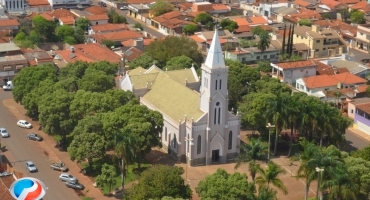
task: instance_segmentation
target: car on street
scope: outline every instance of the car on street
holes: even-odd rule
[[[127,6],[124,6],[120,7],[120,10],[127,10],[129,8]]]
[[[69,182],[76,183],[77,181],[76,177],[75,177],[70,174],[66,173],[62,173],[59,177],[59,180],[66,182]]]
[[[26,164],[26,168],[27,168],[29,172],[34,173],[32,172],[37,172],[38,171],[36,167],[32,161],[27,161]]]
[[[42,137],[34,133],[29,133],[27,136],[28,139],[31,140],[37,141],[41,141],[44,139]]]
[[[370,59],[362,59],[361,62],[366,63],[364,64],[370,63]]]
[[[30,123],[25,120],[20,120],[17,122],[17,126],[24,128],[30,129],[31,127],[32,129],[32,124]]]
[[[63,163],[53,163],[50,165],[51,169],[64,172],[68,171],[68,168],[63,165],[61,164]]]
[[[0,128],[0,131],[1,137],[6,138],[6,137],[10,137],[10,136],[6,129],[4,128]]]
[[[83,185],[78,182],[72,183],[74,182],[67,182],[65,183],[68,188],[78,189],[79,190],[83,190],[84,189],[84,185]]]

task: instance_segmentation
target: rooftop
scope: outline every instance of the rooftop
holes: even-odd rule
[[[60,17],[59,19],[63,24],[68,25],[74,25],[75,21],[73,17]]]
[[[50,3],[46,0],[26,0],[28,4],[30,7],[45,6],[50,6]]]
[[[16,44],[12,43],[1,43],[0,46],[0,52],[16,51],[20,50],[20,49]]]
[[[18,26],[20,25],[17,19],[3,19],[5,20],[0,20],[1,24],[0,22],[0,27],[14,26]]]
[[[90,36],[99,41],[100,41],[104,39],[113,40],[113,41],[118,40],[124,41],[124,40],[141,38],[145,37],[140,33],[140,32],[128,30],[123,30],[125,31],[110,32],[106,33],[94,34]]]
[[[368,97],[362,97],[364,98],[359,98],[353,99],[350,103],[354,105],[357,105],[366,103],[370,103],[370,98]]]
[[[89,15],[84,17],[88,19],[91,21],[106,20],[110,19],[109,18],[107,14],[101,14],[97,15]]]
[[[47,14],[58,19],[60,18],[67,17],[71,17],[76,18],[76,17],[73,13],[66,9],[62,8],[58,9],[50,11],[44,12]]]
[[[316,64],[311,60],[307,60],[303,61],[297,61],[281,63],[272,64],[278,66],[280,68],[285,69],[302,68],[316,66]]]
[[[363,103],[365,104],[360,104],[355,107],[358,109],[359,109],[364,112],[368,114],[370,114],[370,103]]]
[[[91,6],[85,9],[85,11],[86,11],[94,15],[98,15],[105,14],[108,12],[105,8],[99,6],[93,5],[95,6]]]
[[[132,47],[130,48],[123,53],[123,57],[127,60],[131,62],[132,61],[144,53],[135,47]]]
[[[311,88],[321,88],[328,87],[337,86],[339,83],[349,85],[364,84],[368,81],[364,79],[352,74],[348,72],[346,72],[339,74],[329,75],[323,74],[325,75],[318,75],[305,78],[303,78],[304,82],[306,83],[306,87]]]
[[[314,60],[314,62],[317,66],[317,75],[322,75],[326,74],[327,75],[333,75],[339,73],[349,72],[347,68],[339,68],[333,67],[329,65],[328,65],[316,60]]]
[[[356,74],[368,69],[369,68],[357,62],[345,60],[334,60],[332,61],[328,61],[328,64],[335,67],[340,68],[345,68],[350,72],[354,74]]]
[[[94,25],[90,27],[94,32],[110,31],[127,30],[128,30],[128,26],[125,24],[109,24],[111,23],[108,24]]]

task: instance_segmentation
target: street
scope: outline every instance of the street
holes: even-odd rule
[[[60,172],[51,170],[49,165],[53,162],[56,162],[55,157],[52,162],[48,152],[42,149],[42,145],[47,146],[44,141],[40,142],[32,141],[27,139],[27,134],[33,130],[23,129],[17,126],[16,122],[20,119],[16,119],[15,116],[10,113],[7,107],[3,104],[3,100],[13,98],[11,92],[6,92],[0,89],[0,113],[2,113],[0,120],[0,127],[6,128],[10,135],[10,138],[1,138],[1,145],[5,145],[8,152],[3,153],[6,155],[12,154],[8,158],[10,163],[14,166],[15,170],[23,173],[25,177],[33,177],[43,181],[48,188],[45,195],[44,200],[76,200],[80,199],[74,191],[74,190],[66,187],[64,182],[60,181],[59,178]],[[25,161],[32,161],[38,169],[38,172],[34,173],[29,173],[25,166]]]
[[[362,61],[360,60],[364,59],[368,59],[370,58],[369,54],[355,49],[354,48],[350,48],[349,53],[354,55],[354,61],[357,62],[362,63]]]
[[[347,141],[347,147],[344,149],[347,151],[354,151],[356,150],[365,148],[365,147],[370,145],[370,141],[362,137],[356,133],[353,132],[347,129],[346,132],[345,137]],[[364,132],[363,134],[365,134]]]

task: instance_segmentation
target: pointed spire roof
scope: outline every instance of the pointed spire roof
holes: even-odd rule
[[[222,52],[221,44],[220,44],[218,32],[217,28],[216,28],[212,41],[205,63],[206,66],[210,68],[216,68],[225,67],[225,63],[224,58]]]

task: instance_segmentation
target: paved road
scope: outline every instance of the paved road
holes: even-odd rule
[[[354,61],[361,63],[363,62],[360,60],[364,59],[368,59],[370,58],[369,54],[361,51],[359,51],[355,49],[351,48],[349,51],[349,53],[353,53],[354,55]]]
[[[15,170],[22,172],[25,176],[34,177],[43,181],[48,188],[44,200],[76,200],[80,199],[74,191],[66,187],[65,184],[58,179],[60,172],[54,171],[50,169],[51,159],[47,156],[48,152],[45,152],[42,147],[46,143],[42,142],[29,141],[26,136],[31,130],[22,129],[16,125],[17,120],[3,104],[3,100],[6,99],[12,98],[12,93],[0,90],[0,127],[5,127],[8,131],[11,137],[2,139],[0,144],[5,145],[12,157],[9,161],[12,162],[17,161],[11,165],[15,166]],[[25,161],[29,160],[33,161],[39,170],[39,172],[30,174],[25,167]]]
[[[347,129],[346,132],[345,136],[347,141],[347,148],[344,150],[348,151],[352,151],[365,148],[366,147],[370,145],[370,141],[358,135],[358,134],[351,131]]]

